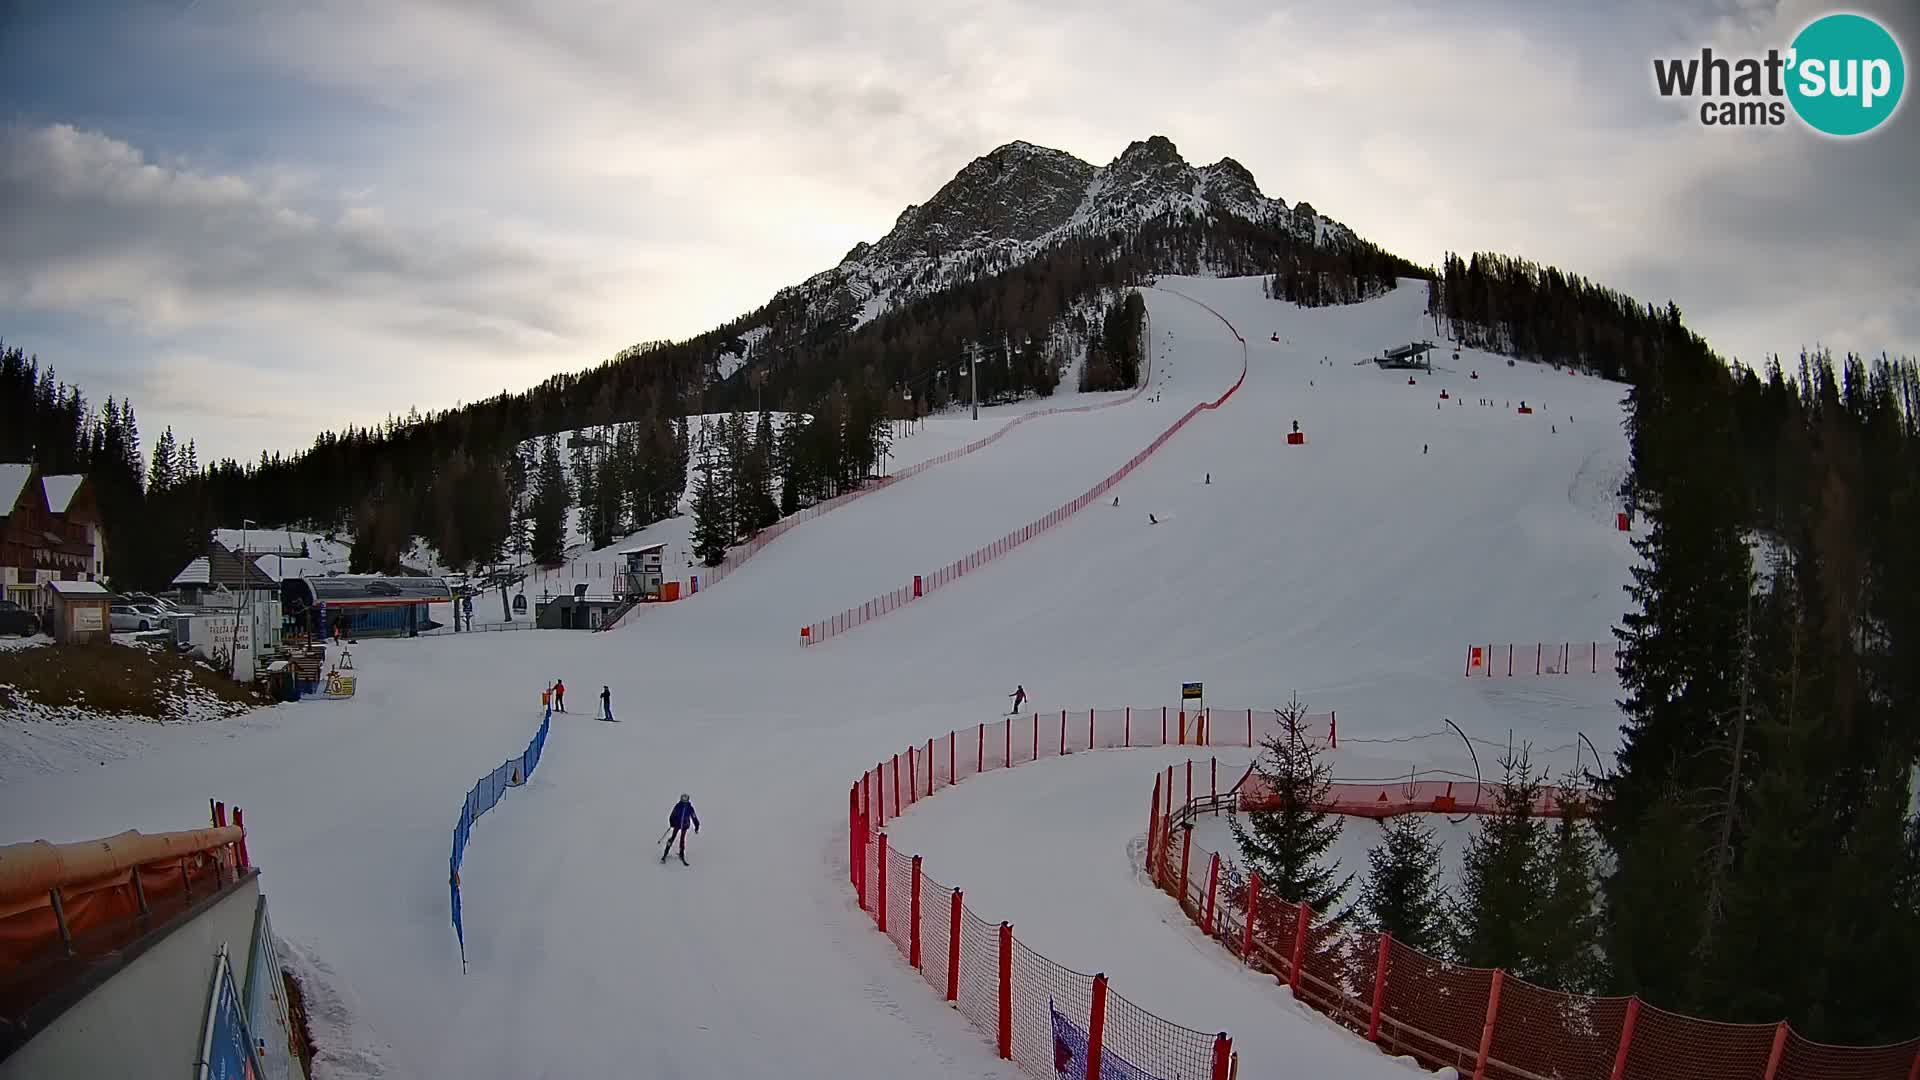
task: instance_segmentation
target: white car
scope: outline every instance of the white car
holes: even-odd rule
[[[110,605],[110,624],[112,632],[139,632],[164,627],[166,617],[150,605],[119,602]]]

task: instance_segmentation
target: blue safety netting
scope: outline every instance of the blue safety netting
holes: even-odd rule
[[[1059,1075],[1078,1079],[1087,1076],[1088,1034],[1056,1010],[1053,999],[1049,996],[1049,1010],[1052,1026],[1055,1072]],[[1121,1058],[1111,1046],[1102,1046],[1099,1080],[1160,1080],[1151,1074]]]
[[[508,788],[525,783],[539,762],[550,727],[551,708],[544,711],[542,723],[523,754],[505,762],[475,784],[468,794],[453,831],[450,864],[451,919],[459,944],[463,966],[465,961],[459,875],[473,822],[499,802]]]

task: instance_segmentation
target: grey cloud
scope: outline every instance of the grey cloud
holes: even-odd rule
[[[224,318],[262,305],[309,308],[408,308],[473,315],[514,334],[563,335],[577,328],[567,312],[541,296],[586,284],[547,254],[477,232],[392,223],[375,213],[343,207],[323,216],[279,200],[270,189],[242,177],[195,172],[150,161],[138,150],[106,135],[57,126],[0,132],[0,244],[11,256],[0,269],[0,292],[17,305],[69,311],[114,311],[139,323],[174,326]]]

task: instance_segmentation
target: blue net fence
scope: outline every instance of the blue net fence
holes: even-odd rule
[[[1088,1076],[1088,1033],[1058,1011],[1051,996],[1048,1003],[1053,1037],[1053,1065],[1055,1073],[1061,1076],[1079,1078]],[[1100,1080],[1157,1080],[1161,1079],[1123,1059],[1113,1048],[1103,1048],[1099,1070]]]
[[[451,919],[459,944],[463,968],[466,963],[460,889],[460,870],[474,821],[497,804],[508,789],[526,783],[539,761],[550,729],[551,709],[545,711],[540,727],[522,754],[505,762],[477,782],[467,795],[460,815],[453,830],[449,878],[451,901]]]

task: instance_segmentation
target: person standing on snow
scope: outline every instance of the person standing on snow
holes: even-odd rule
[[[556,678],[553,688],[555,707],[560,712],[566,712],[564,701],[565,688],[562,680]]]
[[[1009,696],[1013,699],[1013,705],[1010,711],[1009,715],[1016,714],[1027,699],[1027,695],[1022,685],[1017,684],[1015,692]]]
[[[671,852],[676,838],[679,842],[679,859],[686,866],[685,841],[689,825],[696,834],[700,828],[700,823],[688,794],[682,793],[669,815],[670,832],[660,860],[663,864]]]
[[[610,721],[613,720],[610,701],[610,688],[604,684],[600,698],[602,709],[602,719]]]

